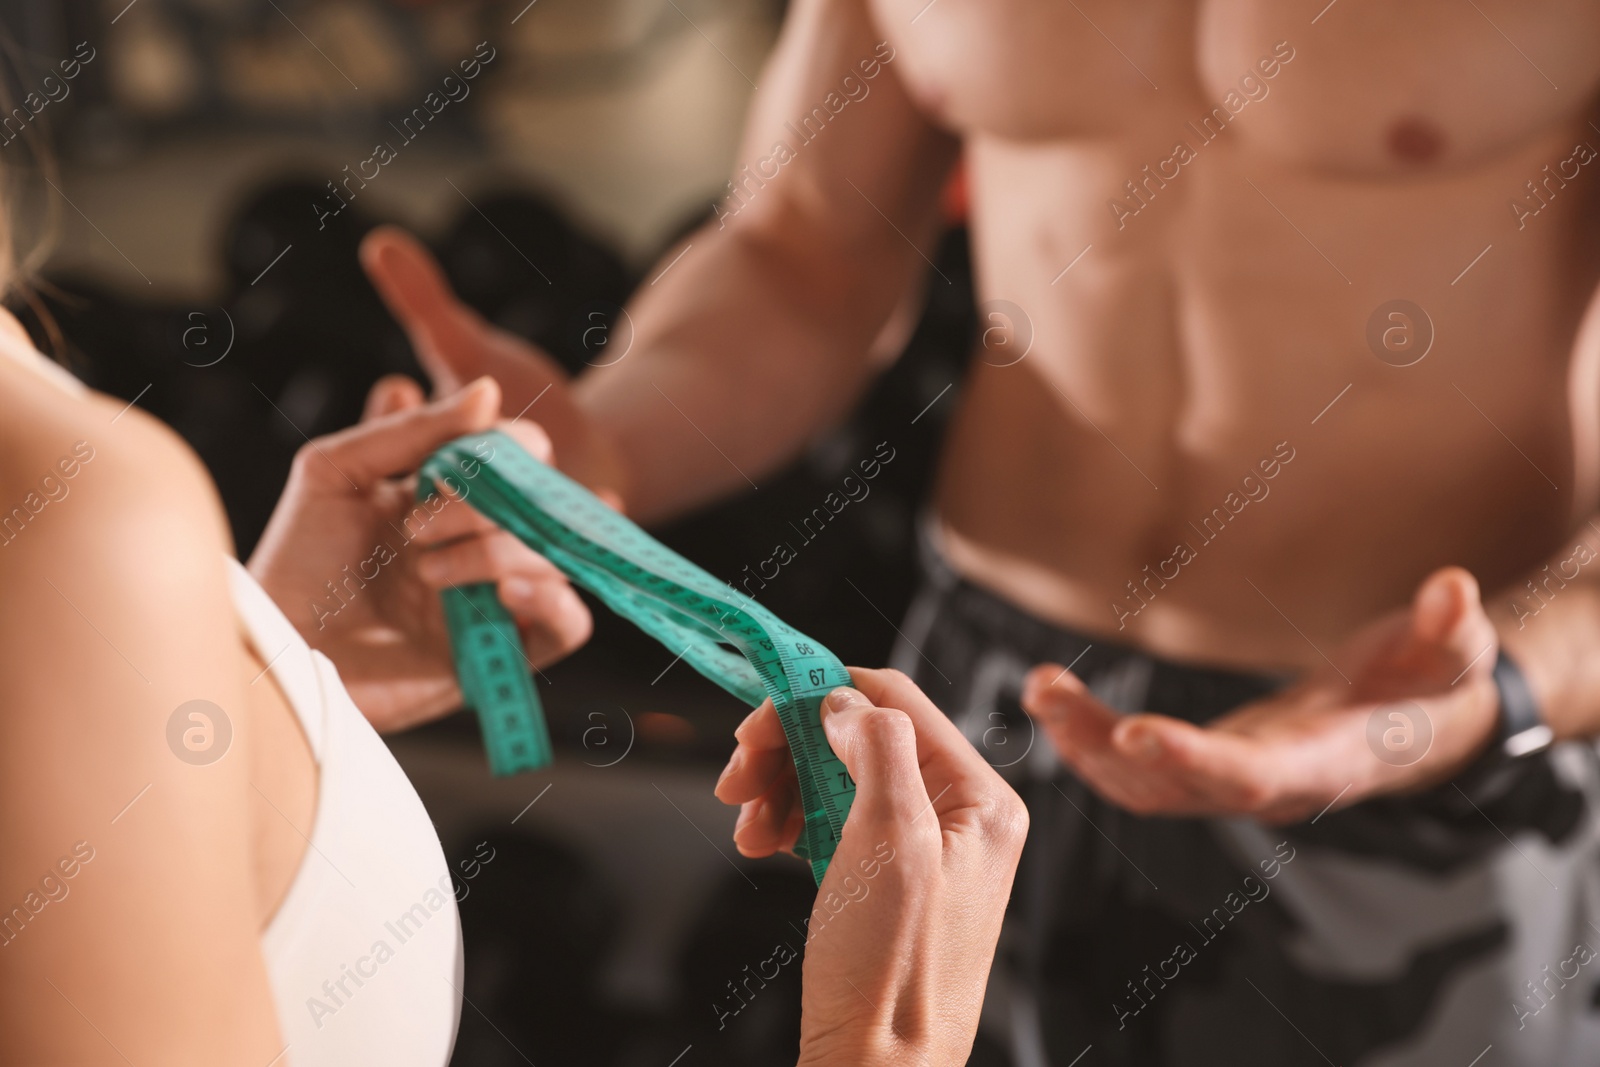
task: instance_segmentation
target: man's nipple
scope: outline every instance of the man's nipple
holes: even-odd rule
[[[1386,145],[1391,155],[1405,164],[1416,166],[1427,165],[1437,160],[1446,148],[1444,135],[1437,125],[1424,118],[1412,116],[1399,119],[1390,125],[1386,139]]]

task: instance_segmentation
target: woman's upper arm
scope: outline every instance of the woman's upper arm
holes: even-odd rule
[[[281,1049],[260,947],[252,863],[250,730],[243,720],[244,655],[225,573],[226,528],[209,482],[193,455],[166,432],[133,412],[112,425],[91,407],[29,436],[23,459],[7,458],[4,491],[45,501],[16,535],[0,544],[0,934],[0,1061],[22,1063],[268,1063]],[[232,720],[232,744],[221,758],[203,766],[180,759],[169,739],[169,721],[180,704],[208,700]]]

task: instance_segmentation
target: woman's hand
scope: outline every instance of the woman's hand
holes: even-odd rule
[[[374,385],[361,424],[308,443],[297,455],[286,488],[248,567],[312,647],[329,655],[359,708],[380,732],[406,728],[453,710],[461,703],[438,592],[450,586],[495,581],[500,599],[517,622],[530,665],[545,665],[569,654],[586,640],[593,624],[585,606],[554,566],[454,497],[426,507],[415,503],[415,471],[430,453],[453,438],[494,427],[502,398],[495,382],[484,378],[441,400],[425,404],[420,388],[408,379],[393,376]],[[534,455],[548,462],[551,446],[541,430],[529,422],[499,424]]]
[[[1022,802],[913,683],[898,671],[851,670],[856,689],[838,688],[824,701],[822,720],[830,742],[857,784],[857,795],[811,914],[804,966],[801,1064],[919,1064],[928,1067],[959,1067],[970,1054],[995,945],[1029,820]],[[754,711],[737,732],[738,746],[716,789],[720,800],[744,805],[734,839],[743,854],[760,855],[793,848],[802,824],[792,762],[771,702]]]

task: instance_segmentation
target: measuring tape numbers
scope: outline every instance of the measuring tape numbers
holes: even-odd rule
[[[852,683],[846,669],[825,646],[781,621],[767,609],[665,546],[568,477],[532,457],[510,437],[496,430],[452,440],[432,455],[421,468],[417,497],[424,500],[444,487],[550,561],[575,583],[664,645],[694,669],[748,705],[772,699],[793,755],[806,821],[794,853],[809,861],[820,885],[854,797],[855,785],[828,743],[820,722],[820,702],[832,689]],[[447,589],[441,596],[461,690],[479,718],[493,774],[503,775],[547,765],[552,757],[548,730],[515,622],[497,599],[492,582]]]

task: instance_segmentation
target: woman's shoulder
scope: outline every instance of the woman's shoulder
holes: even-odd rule
[[[0,683],[20,701],[39,707],[72,700],[78,728],[98,729],[117,710],[143,706],[153,716],[165,702],[198,684],[223,685],[238,674],[242,655],[225,561],[231,543],[219,498],[199,458],[174,432],[132,405],[88,391],[71,392],[0,352]],[[0,732],[45,730],[0,714]],[[79,755],[119,732],[113,728],[86,740]],[[121,755],[113,748],[101,753],[110,760]]]
[[[0,560],[1,573],[9,556],[57,555],[102,549],[123,558],[227,552],[231,544],[219,498],[199,457],[174,431],[131,404],[88,390],[70,391],[33,368],[0,354]]]
[[[217,1025],[186,1033],[195,1062],[237,1062],[224,1048],[278,1046],[259,943],[252,751],[249,676],[224,560],[230,542],[218,497],[199,459],[174,433],[124,401],[64,388],[0,352],[0,692],[0,838],[0,877],[7,886],[39,883],[68,847],[94,860],[72,884],[73,901],[11,931],[0,959],[0,993],[15,1001],[33,997],[41,966],[65,989],[85,991],[84,1009],[124,1047],[158,1059],[178,1040],[163,1022],[176,1002]],[[0,1036],[0,1059],[83,1058],[100,1038],[46,989],[21,1025]],[[34,892],[24,902],[30,912],[42,912],[44,897]],[[119,975],[116,996],[100,995],[109,975]]]

